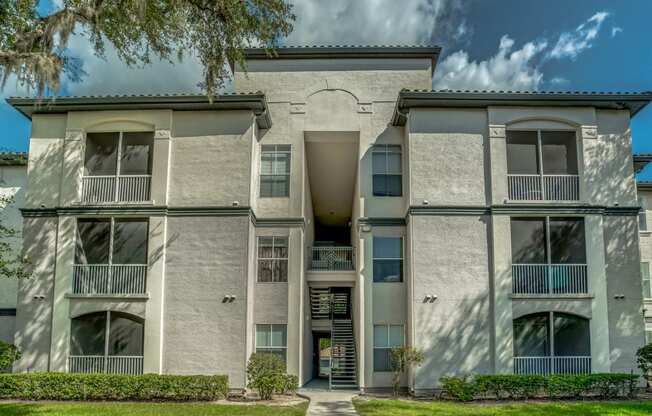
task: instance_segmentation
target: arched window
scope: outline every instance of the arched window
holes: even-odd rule
[[[70,372],[102,372],[135,374],[142,373],[144,326],[143,320],[131,315],[119,312],[106,311],[87,314],[71,320],[71,338],[69,368]]]
[[[514,342],[514,373],[539,373],[543,374],[558,373],[590,373],[591,366],[590,335],[589,320],[575,315],[555,312],[543,312],[524,316],[514,320],[513,326]]]

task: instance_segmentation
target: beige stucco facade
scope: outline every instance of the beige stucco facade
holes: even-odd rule
[[[634,352],[644,341],[635,186],[632,165],[629,108],[615,109],[604,103],[534,105],[527,97],[518,102],[486,102],[458,107],[435,103],[402,109],[396,103],[401,89],[430,90],[434,61],[431,56],[328,57],[333,51],[322,51],[322,56],[249,57],[247,72],[235,67],[234,83],[236,91],[262,91],[271,126],[262,127],[257,112],[244,108],[179,110],[172,104],[129,109],[88,107],[86,112],[65,110],[31,114],[33,123],[24,228],[26,252],[34,259],[34,277],[20,285],[16,340],[25,355],[16,366],[17,371],[69,371],[71,319],[95,311],[117,311],[138,317],[144,321],[143,371],[147,373],[228,374],[233,389],[246,386],[246,360],[256,349],[256,325],[285,325],[287,367],[304,385],[315,376],[314,338],[332,327],[311,317],[312,288],[347,288],[356,356],[356,385],[365,391],[391,387],[391,373],[375,370],[375,326],[403,327],[405,343],[424,351],[426,362],[404,377],[405,386],[420,393],[436,389],[443,375],[477,373],[508,373],[514,371],[513,320],[542,311],[566,313],[589,320],[591,372],[636,371]],[[510,217],[575,217],[584,218],[588,293],[560,295],[513,295]],[[136,296],[71,294],[77,217],[149,218],[146,293]],[[579,199],[573,202],[513,203],[508,198],[506,137],[509,130],[560,130],[574,132],[578,151]],[[153,131],[151,198],[136,204],[87,205],[80,200],[86,134],[96,131]],[[345,229],[354,257],[353,270],[319,271],[310,269],[311,246],[323,241],[330,215],[335,226]],[[261,152],[269,145],[289,146],[289,197],[261,197]],[[374,196],[372,170],[374,145],[399,146],[401,154],[401,195]],[[259,282],[258,237],[287,238],[287,282]],[[403,277],[399,282],[374,283],[374,241],[376,237],[401,238]]]

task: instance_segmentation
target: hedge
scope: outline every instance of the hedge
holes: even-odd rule
[[[151,374],[143,375],[83,374],[51,373],[0,374],[0,399],[49,400],[82,400],[143,401],[147,400],[164,401],[209,401],[227,398],[228,390],[228,377],[223,375],[207,376],[196,375],[192,376],[160,375]]]
[[[538,397],[559,398],[572,398],[591,397],[604,399],[633,396],[640,376],[632,374],[612,373],[598,373],[594,374],[574,375],[484,375],[457,377],[442,377],[441,382],[446,396],[452,399],[460,401],[468,401],[481,398],[508,399],[525,399]]]

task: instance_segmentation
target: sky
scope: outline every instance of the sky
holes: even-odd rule
[[[652,91],[652,25],[648,19],[652,14],[652,0],[548,0],[544,1],[499,0],[291,0],[297,17],[293,31],[282,43],[286,45],[439,45],[442,51],[433,79],[433,88],[517,90],[610,91]],[[68,54],[79,59],[86,74],[80,81],[64,80],[59,95],[149,94],[165,93],[200,92],[197,85],[201,78],[201,67],[191,56],[176,64],[157,62],[142,68],[129,68],[121,63],[111,48],[107,48],[106,60],[97,59],[84,36],[74,35],[70,41]],[[6,151],[27,151],[30,123],[2,100],[0,107],[0,149]],[[631,125],[634,153],[652,152],[652,103],[634,118]],[[0,97],[29,95],[11,79],[0,92]],[[40,9],[45,12],[57,5],[44,0]],[[638,178],[652,180],[652,166]]]

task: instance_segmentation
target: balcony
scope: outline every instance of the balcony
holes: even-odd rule
[[[73,267],[73,294],[101,295],[136,294],[145,294],[146,284],[147,265],[143,264],[75,264]]]
[[[308,262],[309,270],[316,271],[351,271],[355,270],[354,265],[354,254],[353,247],[339,246],[335,247],[311,247],[309,250],[309,257]]]
[[[510,201],[580,201],[580,196],[579,175],[548,175],[526,174],[508,174],[508,197]]]
[[[562,374],[586,374],[591,373],[591,356],[544,356],[542,357],[514,357],[514,374],[537,374],[541,375]]]
[[[587,264],[512,264],[512,294],[533,294],[548,295],[571,294],[588,294]]]
[[[92,355],[70,355],[68,362],[68,373],[104,373],[115,374],[138,375],[143,374],[143,356],[114,356]]]
[[[86,203],[138,202],[150,201],[151,175],[100,175],[96,176],[82,176],[82,185],[81,202]]]

